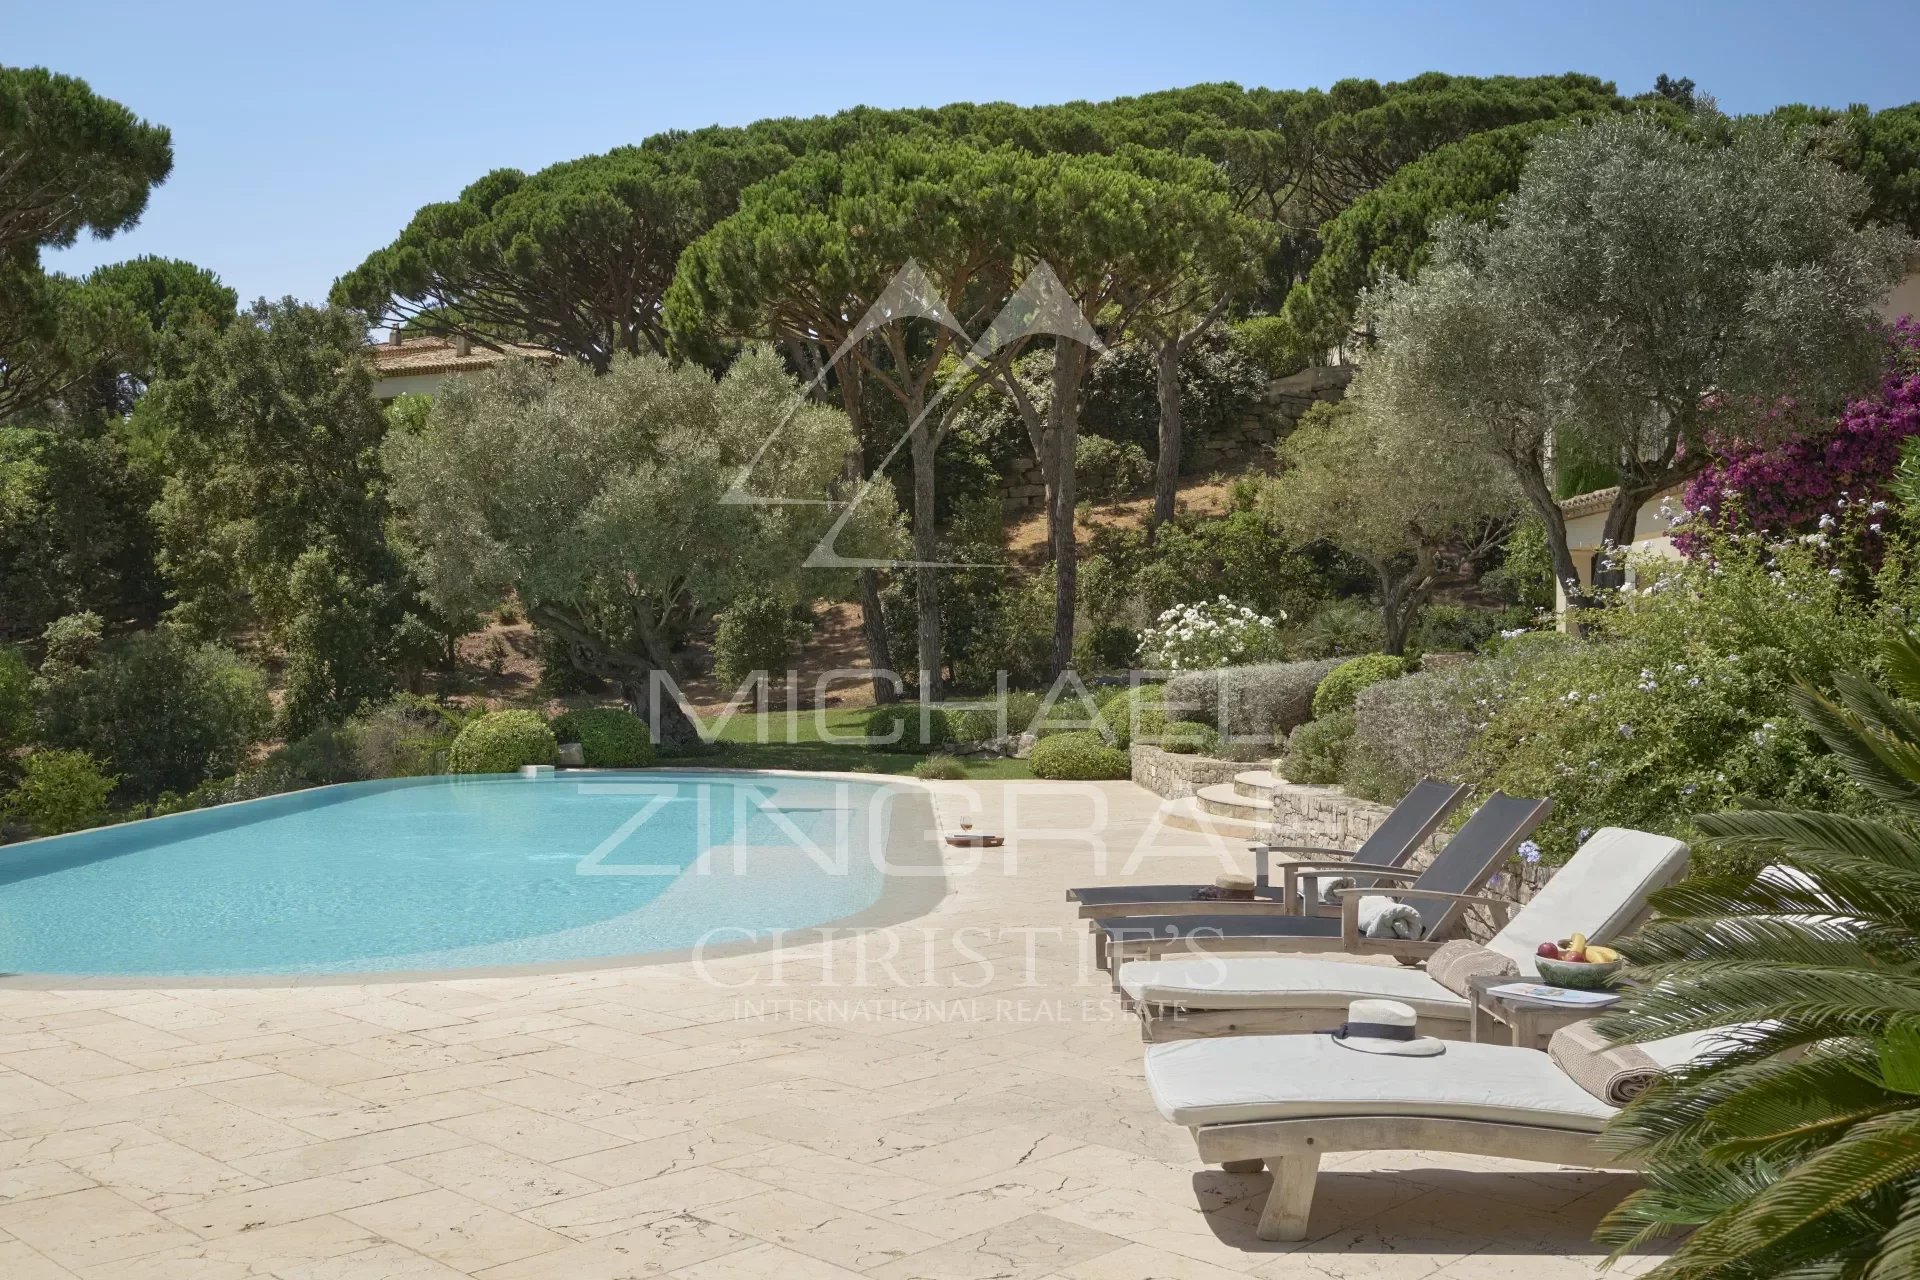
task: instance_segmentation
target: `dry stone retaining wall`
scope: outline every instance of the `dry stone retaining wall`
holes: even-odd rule
[[[1136,745],[1131,748],[1131,778],[1133,782],[1165,798],[1179,798],[1195,795],[1202,787],[1231,782],[1236,775],[1253,767],[1247,763],[1222,760],[1204,756],[1172,753],[1153,746]]]

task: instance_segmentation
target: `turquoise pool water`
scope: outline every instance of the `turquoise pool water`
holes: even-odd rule
[[[552,963],[727,944],[840,919],[872,906],[885,886],[884,849],[899,789],[864,783],[765,775],[652,772],[410,779],[348,784],[0,849],[0,973],[119,976],[219,976],[377,972]]]

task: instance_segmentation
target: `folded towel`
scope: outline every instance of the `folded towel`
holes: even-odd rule
[[[1336,905],[1341,901],[1339,890],[1357,886],[1357,880],[1349,876],[1329,876],[1319,879],[1304,879],[1300,881],[1297,890],[1301,907],[1307,905],[1309,894],[1309,885],[1317,884],[1319,888],[1318,900],[1321,904]]]
[[[1480,975],[1519,976],[1520,969],[1513,959],[1469,940],[1459,939],[1441,944],[1427,962],[1427,975],[1453,993],[1464,997],[1470,995],[1470,979]]]
[[[1566,1075],[1596,1098],[1615,1106],[1624,1106],[1642,1094],[1664,1074],[1659,1063],[1643,1049],[1633,1045],[1613,1046],[1593,1030],[1593,1023],[1584,1021],[1558,1029],[1549,1039],[1548,1052],[1551,1059]]]
[[[1358,922],[1360,930],[1366,937],[1379,939],[1390,938],[1414,940],[1422,936],[1424,929],[1418,910],[1411,905],[1398,902],[1391,898],[1378,895],[1367,895],[1360,899],[1358,910]]]

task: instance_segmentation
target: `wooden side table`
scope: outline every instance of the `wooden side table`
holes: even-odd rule
[[[1538,979],[1495,975],[1474,975],[1468,980],[1472,1008],[1470,1038],[1473,1042],[1504,1043],[1544,1051],[1552,1034],[1562,1027],[1595,1017],[1614,1006],[1591,1008],[1558,1008],[1511,1002],[1491,994],[1491,988],[1519,982],[1538,984]]]

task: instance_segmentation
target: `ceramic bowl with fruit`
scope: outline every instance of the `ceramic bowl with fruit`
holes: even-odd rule
[[[1536,952],[1536,967],[1543,981],[1550,985],[1577,990],[1604,990],[1612,985],[1612,976],[1624,963],[1618,953],[1611,948],[1589,944],[1583,935],[1576,934],[1572,938],[1541,943]]]

